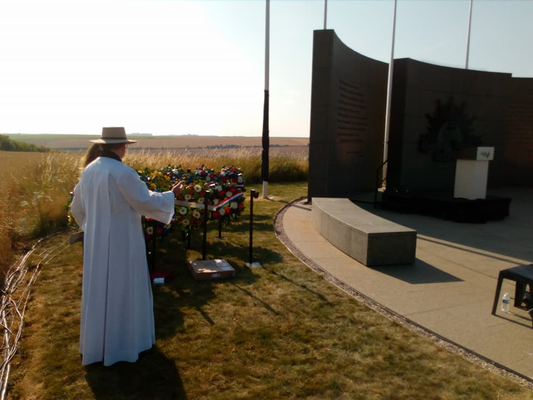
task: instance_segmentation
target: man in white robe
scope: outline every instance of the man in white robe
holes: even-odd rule
[[[92,142],[102,143],[102,155],[87,166],[82,173],[81,178],[74,191],[74,197],[71,207],[72,214],[84,232],[84,243],[80,351],[83,365],[101,361],[108,366],[120,361],[135,362],[140,352],[150,349],[155,342],[155,332],[151,283],[146,256],[145,241],[141,221],[141,215],[166,223],[170,222],[174,212],[174,199],[182,191],[182,183],[176,185],[171,191],[160,193],[149,191],[138,175],[136,171],[120,162],[126,151],[127,144],[136,142],[127,139],[124,128],[103,128],[102,138]]]

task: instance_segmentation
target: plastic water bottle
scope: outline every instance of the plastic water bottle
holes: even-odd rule
[[[510,298],[508,293],[505,293],[502,298],[501,307],[501,311],[506,313],[510,311],[509,310]]]

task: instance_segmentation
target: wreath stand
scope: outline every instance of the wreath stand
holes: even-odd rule
[[[204,206],[203,234],[202,255],[202,260],[196,260],[188,262],[188,267],[195,280],[209,280],[235,277],[235,270],[227,261],[222,259],[206,260],[207,240],[207,225],[209,217],[209,210],[216,211],[221,208],[230,201],[238,197],[242,196],[242,193],[236,195],[217,206],[208,207],[208,201],[212,192],[206,190],[206,200]],[[221,238],[221,221],[219,221],[219,238]]]

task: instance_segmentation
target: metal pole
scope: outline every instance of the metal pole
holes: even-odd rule
[[[266,10],[265,33],[265,79],[264,102],[263,124],[262,141],[262,165],[261,172],[263,184],[263,198],[268,198],[269,164],[269,52],[270,42],[269,38],[270,24],[270,0],[266,0]]]
[[[205,194],[205,202],[203,227],[203,245],[202,256],[202,260],[206,260],[206,256],[207,234],[207,225],[209,217],[208,203],[209,201],[211,192],[208,189]]]
[[[184,243],[187,245],[187,249],[191,249],[191,245],[190,234],[189,236],[190,229],[187,231],[183,230],[182,232],[183,242]]]
[[[394,0],[393,14],[392,37],[391,52],[388,75],[388,80],[387,97],[386,104],[385,127],[384,138],[383,161],[385,163],[388,158],[388,148],[390,125],[390,114],[392,93],[393,77],[394,52],[395,38],[396,13],[397,5],[397,0]],[[383,171],[382,178],[386,179],[387,168],[384,164]]]
[[[325,0],[324,3],[324,30],[328,29],[327,28],[327,0]]]
[[[202,260],[205,260],[205,258],[207,250],[207,222],[209,219],[209,212],[208,205],[211,192],[207,189],[205,192],[205,201],[204,205],[205,205],[204,211],[205,209],[204,216],[204,242],[202,246]]]
[[[270,42],[269,38],[270,34],[270,0],[266,0],[266,10],[265,33],[265,83],[264,85],[267,92],[269,89],[269,52]]]
[[[468,21],[467,36],[466,56],[465,67],[465,69],[468,69],[469,59],[470,38],[471,28],[471,23],[473,4],[473,0],[470,0],[469,13]]]
[[[152,271],[156,270],[155,269],[156,261],[156,241],[155,230],[154,233],[152,236],[152,242],[151,267]]]
[[[255,189],[251,189],[250,193],[250,222],[249,243],[249,260],[250,268],[253,264],[253,203],[254,197],[257,197]]]

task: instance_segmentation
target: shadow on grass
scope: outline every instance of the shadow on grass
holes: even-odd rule
[[[223,240],[212,241],[208,246],[208,254],[207,258],[223,258],[228,257],[232,259],[239,269],[240,270],[235,272],[244,279],[248,277],[254,278],[254,276],[246,265],[246,263],[250,261],[250,250],[249,243],[243,246],[233,244],[230,240]],[[278,263],[283,261],[283,257],[277,252],[270,250],[272,249],[254,245],[252,251],[254,261],[258,260],[262,263]]]
[[[209,240],[221,236],[223,239],[225,235],[232,233],[238,233],[249,232],[250,228],[249,216],[244,216],[238,219],[232,219],[228,222],[220,225],[218,222],[209,221],[208,225],[207,234]],[[254,231],[273,231],[273,219],[268,217],[260,218],[254,218]],[[203,235],[203,225],[197,228],[192,230],[190,234],[191,247],[201,251]],[[176,230],[170,233],[168,237],[172,237],[179,242],[181,247],[183,244],[188,245],[188,240],[183,233]],[[163,241],[157,240],[156,247],[168,247],[167,242],[167,237]],[[152,246],[150,242],[147,246]],[[262,220],[266,222],[257,222]]]
[[[207,245],[206,259],[222,258],[227,260],[235,270],[235,277],[225,280],[195,280],[188,268],[188,257],[192,259],[202,259],[202,233],[194,232],[191,242],[191,249],[187,250],[188,244],[183,241],[181,233],[175,231],[158,243],[156,270],[170,272],[173,278],[162,285],[153,287],[156,340],[171,337],[184,328],[183,309],[195,309],[205,320],[212,327],[215,323],[204,308],[216,297],[216,285],[230,283],[259,302],[270,312],[276,312],[272,307],[256,297],[249,291],[245,287],[254,283],[258,277],[246,265],[250,256],[249,247],[237,245],[228,240],[211,240]],[[253,247],[253,257],[267,263],[278,263],[282,261],[282,256],[276,252],[264,247]],[[207,232],[211,239],[214,232]]]
[[[259,298],[249,291],[240,286],[233,282],[232,281],[233,286],[243,292],[247,295],[252,298],[259,303],[263,305],[265,309],[266,309],[275,315],[276,315],[280,314],[267,303]]]
[[[182,380],[173,360],[166,357],[155,345],[152,349],[142,353],[136,363],[121,362],[105,368],[102,363],[93,364],[86,366],[86,379],[96,399],[187,399]]]
[[[309,288],[305,285],[300,284],[287,277],[284,275],[277,272],[272,269],[271,269],[264,267],[263,269],[280,278],[288,282],[305,290],[314,295],[319,299],[329,305],[331,305],[331,304],[326,297],[319,293]]]
[[[224,232],[249,232],[250,228],[250,223],[249,216],[244,216],[239,219],[235,219],[226,224],[222,224],[221,231]],[[254,216],[253,226],[255,231],[273,231],[273,220],[271,217],[258,215],[260,216]],[[219,228],[218,223],[214,223],[207,225],[214,233],[216,228],[217,233]]]

